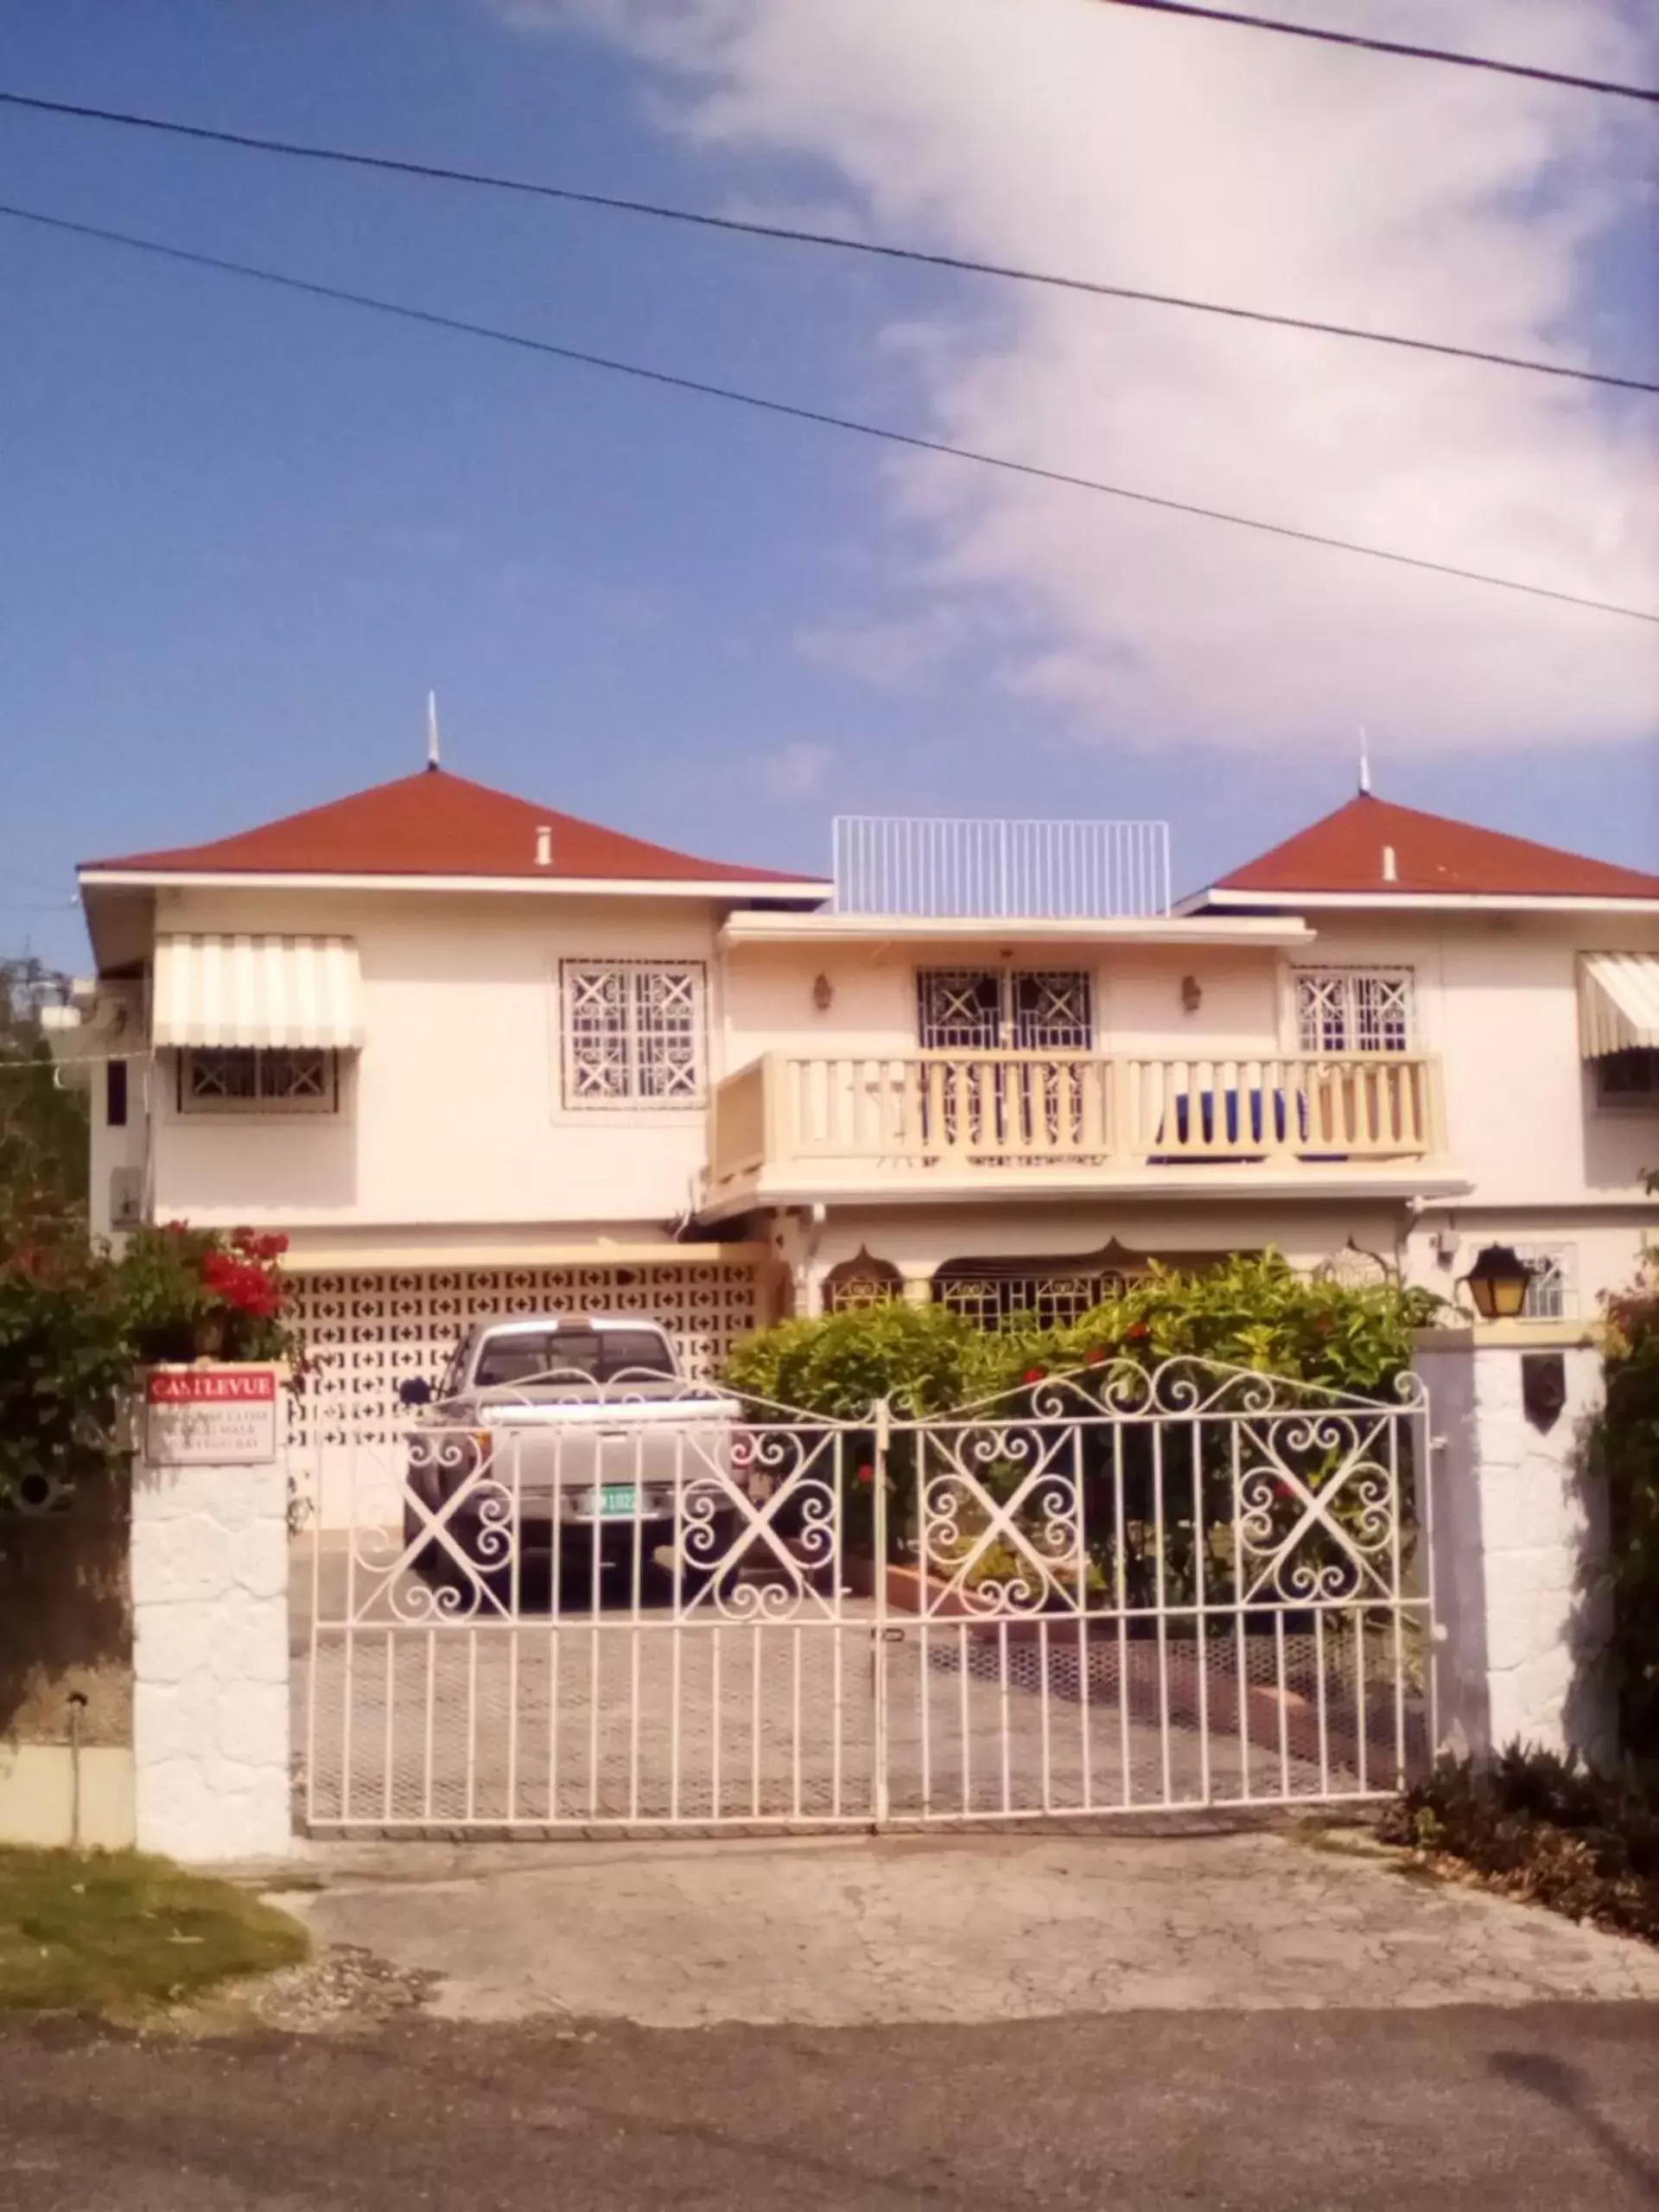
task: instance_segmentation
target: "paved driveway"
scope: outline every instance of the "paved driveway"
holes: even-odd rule
[[[1159,1839],[1096,1834],[946,1838],[384,1847],[376,1853],[327,1846],[314,1859],[328,1886],[296,1900],[322,1942],[361,1946],[403,1968],[436,1975],[434,2009],[449,2017],[499,2020],[553,2014],[678,2029],[731,2022],[831,2027],[865,2023],[968,2023],[1158,2009],[1401,2008],[1574,1999],[1659,1999],[1659,1952],[1481,1892],[1409,1879],[1390,1861],[1264,1834]]]

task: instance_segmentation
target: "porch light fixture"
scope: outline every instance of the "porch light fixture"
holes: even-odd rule
[[[1185,1011],[1189,1014],[1197,1013],[1202,1002],[1202,988],[1195,976],[1189,974],[1183,976],[1179,988],[1180,1002]]]
[[[1493,1244],[1482,1249],[1463,1281],[1466,1284],[1478,1315],[1485,1320],[1516,1319],[1522,1313],[1532,1271],[1512,1248]]]
[[[827,1012],[832,1005],[835,994],[832,982],[825,973],[820,971],[815,977],[811,988],[811,998],[814,1007],[820,1013]]]

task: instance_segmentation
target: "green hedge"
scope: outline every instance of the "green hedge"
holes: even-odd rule
[[[1649,1272],[1629,1294],[1610,1301],[1606,1368],[1606,1401],[1597,1438],[1599,1458],[1607,1482],[1614,1602],[1611,1657],[1620,1708],[1621,1740],[1626,1751],[1659,1778],[1659,1291]]]
[[[1432,1321],[1441,1302],[1430,1292],[1389,1284],[1359,1288],[1299,1277],[1277,1254],[1236,1255],[1224,1268],[1192,1274],[1159,1268],[1069,1325],[987,1332],[947,1308],[894,1303],[776,1325],[740,1340],[729,1355],[724,1380],[741,1393],[808,1412],[856,1420],[883,1395],[911,1415],[944,1412],[1020,1386],[1036,1372],[1058,1373],[1122,1357],[1148,1369],[1173,1357],[1201,1358],[1365,1395],[1388,1395],[1410,1362],[1410,1332]]]

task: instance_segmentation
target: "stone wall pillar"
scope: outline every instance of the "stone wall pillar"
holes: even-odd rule
[[[1593,1764],[1606,1764],[1618,1755],[1612,1700],[1599,1675],[1611,1618],[1605,1496],[1587,1464],[1588,1434],[1604,1397],[1600,1354],[1580,1324],[1519,1321],[1420,1332],[1414,1345],[1414,1369],[1427,1392],[1434,1459],[1432,1515],[1440,1735],[1443,1746],[1481,1757],[1517,1740],[1558,1751],[1577,1750]],[[1558,1362],[1562,1401],[1551,1416],[1548,1370],[1535,1377],[1544,1388],[1529,1410],[1524,1361]]]
[[[133,1653],[134,1809],[137,1846],[195,1862],[277,1856],[291,1847],[288,1499],[281,1375],[271,1366],[200,1366],[153,1370],[146,1378],[132,1490],[130,1560]]]

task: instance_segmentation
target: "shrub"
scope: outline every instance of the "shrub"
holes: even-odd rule
[[[63,1484],[103,1470],[118,1452],[120,1402],[133,1363],[126,1313],[107,1259],[92,1247],[67,1243],[14,1246],[0,1261],[0,1503],[31,1497],[42,1502]]]
[[[235,1360],[283,1360],[298,1365],[299,1340],[286,1316],[286,1289],[278,1263],[286,1239],[242,1230],[230,1235],[176,1224],[135,1232],[119,1260],[67,1225],[32,1242],[14,1237],[0,1251],[0,1501],[49,1495],[59,1486],[106,1469],[122,1456],[120,1404],[137,1363],[209,1356]]]
[[[288,1295],[279,1264],[288,1240],[280,1234],[193,1229],[182,1221],[134,1231],[115,1271],[128,1316],[134,1351],[139,1361],[188,1361],[202,1355],[235,1361],[277,1359],[297,1363],[300,1346],[284,1316]]]
[[[1060,1327],[1020,1326],[989,1333],[945,1307],[887,1304],[776,1325],[739,1341],[728,1360],[724,1378],[736,1389],[816,1414],[857,1419],[884,1395],[906,1414],[945,1412],[1052,1375],[1122,1358],[1147,1370],[1176,1357],[1205,1359],[1361,1394],[1387,1395],[1410,1364],[1410,1332],[1431,1321],[1441,1303],[1432,1293],[1391,1284],[1357,1288],[1299,1277],[1279,1255],[1236,1255],[1224,1268],[1192,1274],[1158,1267],[1073,1323]]]
[[[1409,1363],[1411,1330],[1430,1319],[1440,1303],[1431,1294],[1390,1285],[1357,1289],[1299,1278],[1277,1254],[1242,1255],[1212,1274],[1186,1274],[1160,1268],[1068,1326],[987,1332],[948,1308],[890,1303],[778,1325],[742,1339],[729,1356],[724,1380],[740,1394],[809,1414],[858,1422],[885,1396],[901,1417],[926,1418],[983,1404],[988,1421],[1051,1420],[1039,1388],[1048,1376],[1110,1364],[1116,1381],[1124,1364],[1148,1372],[1170,1360],[1202,1359],[1365,1394],[1388,1395]],[[1090,1552],[1109,1585],[1120,1575],[1135,1604],[1156,1583],[1172,1603],[1196,1586],[1199,1548],[1208,1560],[1236,1508],[1220,1425],[1205,1433],[1205,1500],[1195,1521],[1190,1484],[1159,1514],[1150,1433],[1145,1424],[1129,1429],[1115,1464],[1126,1508],[1119,1561],[1111,1443],[1099,1425],[1082,1435],[1078,1459]],[[893,1527],[903,1535],[917,1515],[913,1437],[900,1432],[887,1460]],[[1343,1459],[1343,1443],[1310,1429],[1302,1440],[1280,1439],[1313,1488]],[[976,1480],[993,1497],[1007,1497],[1022,1478],[1022,1456],[1001,1468],[974,1453]],[[868,1490],[848,1493],[848,1535],[856,1544],[868,1535]],[[1211,1596],[1218,1594],[1230,1569],[1218,1554],[1205,1571]],[[871,1458],[874,1440],[863,1433],[853,1439],[855,1467]],[[1289,1497],[1276,1510],[1288,1531],[1297,1510]],[[1317,1534],[1305,1540],[1309,1559],[1324,1558]]]
[[[1614,1615],[1608,1662],[1619,1703],[1621,1740],[1632,1758],[1659,1767],[1659,1289],[1652,1255],[1630,1290],[1607,1301],[1605,1408],[1598,1424],[1595,1453],[1607,1485]]]
[[[1004,1362],[998,1344],[955,1313],[943,1306],[916,1306],[895,1301],[814,1319],[786,1321],[743,1338],[732,1348],[724,1379],[740,1392],[782,1406],[842,1419],[859,1419],[885,1396],[904,1414],[918,1416],[944,1412],[1001,1386]]]
[[[1385,1811],[1379,1830],[1385,1840],[1404,1845],[1432,1859],[1459,1862],[1507,1893],[1537,1902],[1558,1911],[1659,1942],[1659,1811],[1628,1783],[1596,1777],[1577,1761],[1516,1745],[1490,1764],[1445,1759]]]

